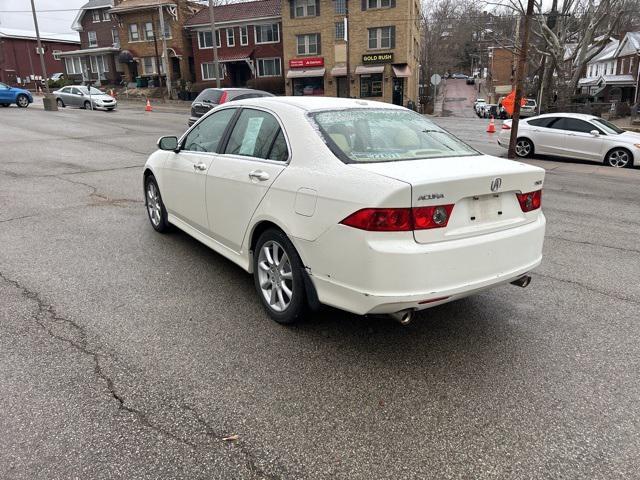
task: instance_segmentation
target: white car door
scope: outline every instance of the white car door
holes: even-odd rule
[[[562,128],[566,133],[566,137],[561,146],[561,155],[566,157],[590,160],[602,161],[604,156],[603,147],[603,140],[599,135],[602,134],[601,130],[590,123],[580,119],[575,118],[565,117],[563,123]],[[589,132],[597,129],[599,136],[594,136]]]
[[[543,155],[559,155],[561,151],[559,147],[563,142],[564,132],[555,127],[562,118],[556,117],[543,117],[541,118],[531,119],[526,122],[530,130],[530,137],[534,144],[535,153]]]
[[[217,156],[207,175],[206,197],[209,225],[213,238],[234,251],[239,252],[251,218],[271,185],[286,166],[289,159],[289,150],[285,135],[277,118],[268,111],[252,108],[242,108],[224,148],[224,153]]]
[[[205,190],[207,173],[216,155],[217,150],[231,120],[236,112],[236,108],[226,108],[206,117],[190,130],[181,143],[179,153],[169,153],[164,165],[163,183],[161,187],[163,199],[168,212],[204,233],[209,235],[205,198]]]

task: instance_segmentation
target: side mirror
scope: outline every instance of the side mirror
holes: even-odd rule
[[[177,137],[173,136],[164,136],[159,139],[157,144],[159,149],[167,151],[176,151],[178,147],[178,141]]]
[[[595,130],[591,130],[590,133],[592,136],[597,137],[600,135],[599,131],[594,129]]]

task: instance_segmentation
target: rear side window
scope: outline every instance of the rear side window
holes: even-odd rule
[[[552,122],[553,122],[558,119],[556,118],[558,117],[545,117],[541,118],[538,118],[529,120],[526,122],[530,125],[549,128]]]
[[[278,122],[270,113],[251,109],[243,109],[230,136],[225,150],[227,154],[239,155],[257,158],[286,161],[288,154],[285,141]]]
[[[221,90],[211,89],[205,89],[196,97],[195,101],[213,103],[218,104],[223,92]]]

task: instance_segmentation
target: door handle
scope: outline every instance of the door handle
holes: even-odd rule
[[[202,163],[193,164],[193,168],[198,171],[203,171],[207,169],[207,165],[201,162]]]
[[[264,171],[260,170],[254,170],[249,173],[249,177],[253,180],[265,181],[269,179],[270,178],[268,173]]]

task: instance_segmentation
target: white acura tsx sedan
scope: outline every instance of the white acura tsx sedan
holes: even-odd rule
[[[544,169],[479,153],[417,113],[401,107],[369,101],[331,98],[277,97],[237,101],[211,110],[181,137],[163,137],[144,167],[144,189],[149,220],[156,231],[165,232],[172,224],[253,274],[260,300],[273,320],[288,324],[300,317],[306,308],[326,304],[358,314],[389,314],[402,323],[409,323],[412,312],[455,300],[501,283],[529,284],[528,272],[540,264],[546,223],[540,207]]]
[[[640,166],[640,134],[623,130],[607,120],[591,115],[570,113],[559,113],[555,114],[545,114],[520,121],[515,151],[519,157],[530,157],[536,154],[573,158],[591,161],[618,168]],[[498,136],[498,144],[508,149],[512,124],[511,120],[505,120]]]

